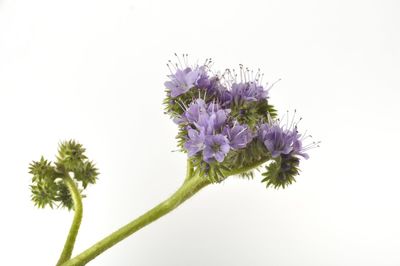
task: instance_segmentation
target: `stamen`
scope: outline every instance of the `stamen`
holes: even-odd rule
[[[180,66],[182,70],[183,68],[183,67],[180,59],[178,55],[177,54],[176,52],[175,54],[174,54],[178,61],[178,62]]]
[[[241,64],[239,64],[240,70],[240,82],[243,83],[243,65]]]
[[[170,64],[166,63],[168,64],[166,64],[169,70],[171,75],[175,75],[174,74],[171,68]]]
[[[250,77],[249,68],[246,67],[245,77],[245,81],[246,83],[250,81]]]
[[[178,100],[181,101],[182,104],[185,108],[186,111],[188,108],[186,104],[180,99]]]
[[[168,60],[168,64],[174,68],[175,68],[174,71],[175,69],[175,73],[178,69],[177,64],[175,64],[170,60]]]
[[[294,114],[291,121],[289,128],[290,131],[293,127],[296,114],[297,110],[296,112],[296,108],[294,111]]]
[[[295,123],[295,127],[296,129],[298,125],[302,120],[304,118],[300,117],[299,120]]]
[[[262,84],[264,76],[264,73],[262,73],[260,79],[260,84]],[[267,84],[268,84],[268,83],[267,82]],[[267,86],[266,85],[266,87],[267,87]]]
[[[243,133],[243,132],[247,130],[248,129],[244,127],[237,135],[238,136]]]
[[[271,90],[275,84],[279,82],[280,80],[281,82],[281,78],[278,79],[278,80],[271,84],[269,88],[267,88],[267,91]]]
[[[186,108],[183,106],[181,101],[177,101],[178,105],[181,107],[182,111],[186,111]]]
[[[188,54],[184,54],[182,55],[184,63],[187,69],[188,66],[189,68],[188,63]]]

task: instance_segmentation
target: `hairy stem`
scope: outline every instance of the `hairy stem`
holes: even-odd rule
[[[264,157],[266,158],[261,158],[261,159],[253,163],[242,168],[229,171],[224,172],[224,175],[227,177],[234,175],[239,175],[243,173],[245,173],[252,170],[257,168],[265,163],[271,158],[268,157]]]
[[[167,199],[156,206],[144,214],[98,242],[80,254],[61,265],[63,266],[79,266],[84,265],[105,251],[134,233],[149,224],[173,210],[201,189],[210,183],[208,180],[200,176],[194,176],[186,180],[179,189]]]
[[[75,183],[67,173],[63,180],[67,186],[72,197],[74,206],[74,216],[73,221],[64,246],[63,250],[57,263],[58,266],[69,260],[71,257],[75,242],[79,229],[82,220],[83,208],[81,196],[79,191]]]
[[[190,160],[188,160],[186,179],[180,188],[172,195],[167,199],[156,206],[144,214],[98,242],[75,257],[65,262],[60,266],[81,266],[86,264],[105,251],[134,233],[149,224],[173,210],[200,190],[211,182],[204,177],[197,175],[193,175],[193,166]],[[226,177],[239,174],[244,173],[258,167],[270,159],[266,157],[267,158],[262,158],[258,161],[241,169],[237,169],[225,172]]]
[[[186,181],[192,177],[193,175],[193,164],[191,160],[192,159],[188,157],[187,162],[187,167],[185,181]]]

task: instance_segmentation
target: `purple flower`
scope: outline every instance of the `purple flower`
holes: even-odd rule
[[[211,80],[210,80],[208,75],[206,66],[200,66],[199,68],[198,66],[199,77],[197,82],[197,86],[203,88],[209,88],[212,84]]]
[[[230,146],[234,149],[239,149],[244,148],[246,147],[248,143],[250,143],[253,137],[252,134],[246,126],[241,125],[237,124],[232,127],[225,127],[223,134],[227,136],[227,137],[230,142]]]
[[[206,104],[203,99],[198,99],[193,102],[192,102],[184,113],[183,116],[187,122],[192,123],[199,121],[200,114],[206,113],[207,112],[207,108]]]
[[[268,150],[271,154],[273,158],[275,158],[281,155],[294,155],[301,156],[306,159],[310,158],[307,153],[304,152],[319,145],[319,142],[317,143],[314,142],[303,147],[303,140],[311,136],[305,136],[298,133],[296,124],[292,123],[289,127],[284,128],[280,126],[277,122],[273,122],[261,125],[259,129],[259,136]]]
[[[234,83],[232,84],[231,93],[232,100],[236,103],[238,103],[242,101],[256,101],[260,100],[265,99],[268,97],[268,91],[263,88],[264,87],[256,84],[258,83],[252,82],[247,82],[243,83]]]
[[[185,124],[188,131],[187,141],[184,145],[190,157],[194,156],[202,151],[203,153],[203,160],[207,162],[215,160],[221,163],[230,149],[238,149],[245,148],[249,142],[251,142],[253,135],[247,126],[238,124],[230,125],[232,123],[229,119],[230,110],[221,108],[220,104],[214,102],[207,104],[201,99],[195,99],[189,106],[177,122]]]
[[[221,133],[226,125],[228,118],[229,110],[225,109],[221,109],[220,105],[216,103],[212,103],[206,104],[203,99],[198,99],[192,102],[182,116],[181,122],[187,123],[188,133],[188,138],[184,146],[188,153],[189,157],[194,156],[200,152],[202,152],[203,160],[208,163],[214,161],[222,162],[231,148],[227,137]],[[237,147],[236,142],[242,141],[238,135],[239,128],[234,130],[233,134],[235,137],[235,148]]]
[[[206,66],[197,66],[193,68],[187,67],[183,70],[177,68],[176,73],[168,76],[171,80],[164,83],[165,87],[170,90],[170,94],[172,98],[174,98],[189,91],[192,87],[209,88],[213,84],[209,78]]]
[[[188,156],[191,157],[193,156],[204,149],[205,147],[205,137],[204,132],[195,130],[193,129],[189,129],[188,131],[188,135],[189,139],[185,144],[184,146],[185,148],[188,152]]]
[[[225,107],[229,107],[231,103],[233,98],[232,95],[231,91],[230,91],[225,88],[224,89],[220,89],[218,93],[218,98],[221,103],[222,106]]]
[[[164,83],[165,87],[171,90],[171,97],[175,98],[176,97],[186,92],[197,84],[200,74],[198,70],[193,70],[189,67],[183,70],[177,69],[176,73],[174,75],[170,75],[168,76],[171,80]]]
[[[304,139],[303,135],[299,134],[296,127],[295,127],[293,132],[292,135],[292,139],[293,143],[292,145],[293,149],[292,153],[296,155],[302,156],[303,158],[308,159],[309,157],[309,156],[305,151],[310,148],[318,144],[316,143],[309,144],[308,147],[303,147],[302,142],[305,138]]]
[[[220,131],[226,122],[229,114],[229,109],[221,109],[220,104],[212,103],[206,104],[203,99],[198,99],[193,101],[182,115],[183,116],[174,120],[179,124],[184,123],[193,124],[198,130],[202,130],[209,135],[214,133],[212,132]]]
[[[215,134],[215,132],[220,132],[222,129],[228,117],[229,110],[221,109],[220,109],[219,105],[213,103],[208,106],[207,111],[207,112],[199,114],[199,119],[193,124],[200,130],[204,130],[208,135]]]
[[[230,150],[229,141],[226,136],[219,134],[217,135],[211,135],[206,137],[205,141],[205,145],[206,145],[203,152],[203,160],[206,162],[210,162],[214,160],[214,159],[219,162],[222,162],[229,151]]]
[[[208,90],[206,92],[208,96],[216,97],[215,98],[217,101],[219,98],[220,93],[225,90],[228,90],[221,84],[220,77],[217,75],[213,75],[215,76],[210,77],[207,83],[207,86],[202,86]]]
[[[268,90],[267,90],[262,86],[258,84],[255,82],[250,82],[249,85],[249,89],[248,89],[250,93],[251,94],[258,100],[267,99],[268,97]]]
[[[264,144],[269,152],[274,159],[282,154],[289,154],[293,149],[292,145],[293,141],[293,133],[285,130],[276,123],[270,124],[264,124],[260,127],[259,132],[259,136],[261,140]]]

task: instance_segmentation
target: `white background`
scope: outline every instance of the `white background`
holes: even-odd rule
[[[400,98],[400,1],[232,1],[164,1],[160,0],[124,1],[16,1],[0,0],[0,203],[1,209],[0,226],[1,265],[54,265],[62,248],[73,215],[64,210],[37,210],[30,200],[28,164],[42,155],[53,160],[60,140],[73,138],[86,145],[88,156],[96,162],[101,172],[98,183],[88,189],[84,205],[84,218],[76,246],[75,254],[147,210],[171,194],[181,184],[185,170],[185,155],[174,152],[176,127],[163,113],[164,81],[168,72],[165,63],[176,52],[188,52],[193,61],[213,57],[216,70],[234,67],[241,63],[253,68],[261,68],[270,82],[283,78],[271,92],[271,102],[282,112],[296,108],[303,118],[300,130],[308,129],[323,147],[310,151],[311,159],[302,163],[302,172],[296,183],[285,190],[265,189],[259,175],[252,181],[230,178],[224,183],[206,188],[172,213],[152,224],[95,259],[90,265],[190,266],[223,265],[241,266],[338,265],[400,265],[400,181],[399,138],[400,132],[398,102]]]

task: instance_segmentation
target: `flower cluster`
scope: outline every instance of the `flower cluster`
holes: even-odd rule
[[[196,99],[183,113],[179,123],[186,125],[188,136],[187,141],[184,145],[184,147],[188,152],[188,156],[194,156],[200,152],[204,161],[208,163],[213,162],[211,161],[223,162],[225,157],[231,149],[233,150],[243,148],[250,142],[253,136],[247,126],[238,124],[233,121],[228,121],[230,109],[222,109],[218,103],[212,102],[208,104],[202,99]]]
[[[293,176],[298,174],[297,166],[299,156],[307,159],[306,150],[315,146],[315,143],[310,146],[303,147],[302,143],[306,137],[297,131],[297,124],[292,121],[290,125],[282,126],[276,118],[277,112],[269,102],[269,91],[272,86],[262,84],[263,75],[258,71],[254,72],[240,65],[239,74],[232,70],[225,70],[222,74],[211,71],[212,59],[207,59],[204,64],[189,65],[187,54],[181,58],[177,56],[177,63],[173,64],[170,60],[168,64],[170,71],[169,80],[165,82],[167,96],[164,102],[166,106],[166,111],[179,126],[178,145],[189,157],[195,165],[195,170],[217,182],[222,180],[231,173],[247,174],[242,169],[253,169],[262,164],[271,160],[275,162],[275,173],[266,177],[267,186],[283,187],[294,180]]]

